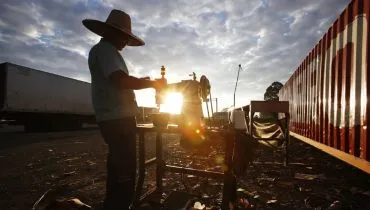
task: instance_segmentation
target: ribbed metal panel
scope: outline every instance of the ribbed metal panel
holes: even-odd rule
[[[368,82],[369,78],[369,30],[370,0],[353,0],[328,30],[327,32],[307,56],[286,83],[280,92],[280,100],[286,100],[290,101],[291,125],[291,131],[310,140],[324,144],[329,147],[369,162],[370,158],[370,136],[367,127],[369,119],[369,86]]]

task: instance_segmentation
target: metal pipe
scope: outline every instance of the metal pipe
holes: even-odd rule
[[[140,202],[144,201],[144,200],[153,194],[154,194],[159,191],[157,189],[155,186],[154,188],[150,189],[146,192],[140,197]]]
[[[191,174],[197,176],[205,177],[209,177],[219,179],[223,179],[224,177],[224,173],[212,171],[201,170],[190,168],[186,168],[178,166],[170,165],[165,165],[165,170],[170,172],[179,173]]]
[[[156,162],[156,157],[153,157],[153,158],[146,160],[145,161],[145,166],[149,166]]]

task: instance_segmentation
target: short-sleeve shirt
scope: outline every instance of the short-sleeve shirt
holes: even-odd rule
[[[93,46],[89,53],[88,62],[91,75],[91,91],[93,107],[96,115],[96,119],[98,122],[103,121],[119,119],[126,117],[131,117],[136,115],[138,111],[135,95],[133,89],[128,89],[116,88],[109,79],[110,74],[116,71],[122,71],[129,76],[128,70],[123,58],[116,48],[110,43],[102,40],[94,46]]]

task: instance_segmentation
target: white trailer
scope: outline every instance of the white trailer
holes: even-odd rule
[[[82,123],[91,123],[95,122],[95,118],[91,100],[90,83],[77,80],[45,72],[10,63],[2,63],[0,66],[0,118],[15,120],[16,123],[24,125],[27,132],[28,131],[63,130],[76,129],[81,127]]]

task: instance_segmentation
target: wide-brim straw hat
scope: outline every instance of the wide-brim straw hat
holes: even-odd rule
[[[119,38],[128,39],[128,46],[141,46],[145,44],[144,41],[133,34],[131,28],[131,20],[130,16],[126,13],[122,11],[114,9],[110,13],[108,17],[105,22],[99,21],[100,20],[86,19],[82,21],[84,26],[96,34],[100,36],[108,38],[113,36]]]

